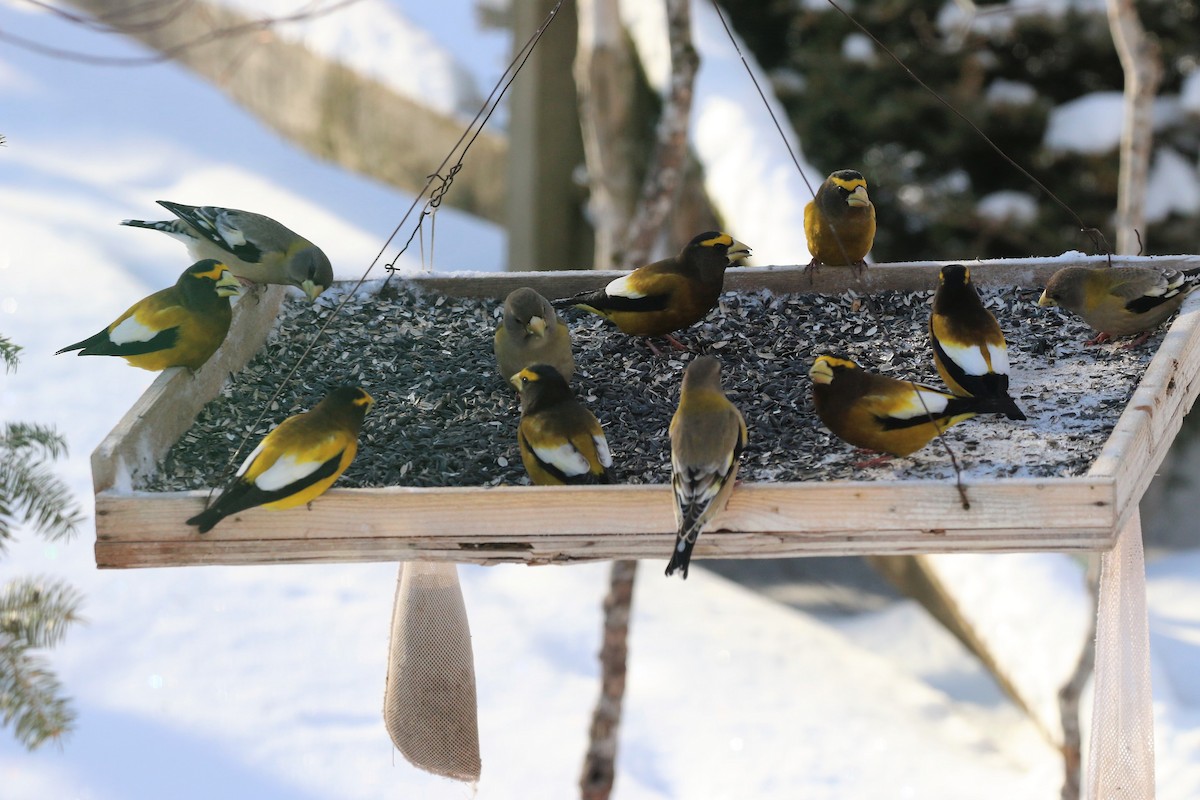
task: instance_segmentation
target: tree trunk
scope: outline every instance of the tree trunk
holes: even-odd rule
[[[609,592],[605,599],[602,643],[599,656],[601,668],[601,694],[594,712],[589,733],[589,745],[580,780],[581,800],[608,800],[615,780],[615,768],[620,720],[626,679],[627,641],[635,576],[638,562],[634,560],[621,560],[612,562]]]
[[[623,262],[621,254],[636,198],[636,162],[638,151],[635,98],[640,87],[631,46],[622,26],[618,0],[577,0],[579,32],[574,69],[589,188],[587,207],[595,238],[594,269],[610,269]]]
[[[212,82],[232,99],[297,146],[338,165],[414,194],[424,189],[430,174],[465,130],[467,122],[440,114],[341,64],[326,59],[303,46],[272,35],[269,27],[221,5],[194,0],[181,4],[170,14],[164,14],[161,4],[135,0],[69,0],[74,5]],[[505,183],[508,149],[505,137],[486,130],[478,136],[445,204],[495,222],[503,222],[506,216]]]
[[[624,255],[625,267],[637,267],[650,261],[655,245],[678,195],[678,191],[683,180],[688,158],[688,133],[695,75],[699,66],[699,58],[691,41],[689,0],[666,0],[670,43],[672,71],[668,96],[658,125],[656,151],[651,168],[643,182],[640,197],[632,218]]]
[[[1110,28],[1125,75],[1123,128],[1121,137],[1117,218],[1117,254],[1139,253],[1144,247],[1144,240],[1139,243],[1139,232],[1144,234],[1145,223],[1144,204],[1153,139],[1152,106],[1163,72],[1159,48],[1156,42],[1147,36],[1139,20],[1132,0],[1107,0]]]

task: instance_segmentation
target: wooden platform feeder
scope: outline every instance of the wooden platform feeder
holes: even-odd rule
[[[430,560],[479,563],[518,562],[537,564],[628,558],[664,558],[674,537],[672,498],[667,484],[569,488],[533,486],[333,489],[304,509],[243,512],[202,536],[183,522],[203,508],[206,491],[133,492],[134,477],[150,474],[229,375],[243,366],[266,340],[283,295],[277,286],[248,302],[238,302],[228,341],[197,375],[174,369],[161,374],[92,455],[97,524],[96,561],[101,568],[228,564]],[[1081,477],[972,480],[968,485],[972,507],[964,511],[952,480],[928,480],[743,483],[697,548],[696,557],[777,557],[823,555],[1108,550],[1131,517],[1200,388],[1200,318],[1190,302],[1174,321],[1097,459]],[[576,271],[422,276],[411,279],[427,289],[455,296],[501,298],[522,284],[560,294],[602,285],[619,272]],[[846,271],[826,267],[811,278],[799,267],[752,267],[728,270],[725,289],[841,293],[847,286]],[[971,262],[974,279],[983,285],[1041,286],[1056,269],[1075,264],[1100,265],[1101,257]],[[873,265],[853,288],[862,292],[927,289],[935,285],[938,262]],[[1200,256],[1113,259],[1117,263],[1182,268],[1200,265]]]

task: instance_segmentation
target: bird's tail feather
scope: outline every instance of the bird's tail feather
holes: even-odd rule
[[[570,308],[580,303],[589,293],[585,293],[565,298],[556,299],[551,301],[551,305],[556,309],[559,310]]]
[[[129,219],[121,220],[121,225],[159,231],[177,237],[183,237],[185,240],[197,238],[180,225],[177,220],[155,221],[149,221]]]
[[[699,534],[699,530],[691,529],[685,527],[679,531],[673,552],[664,574],[669,577],[677,570],[681,570],[683,579],[687,579],[691,556]]]
[[[202,534],[207,532],[213,528],[220,520],[224,518],[223,514],[215,508],[208,508],[199,514],[187,520],[185,524],[198,526],[198,532]]]
[[[980,396],[960,398],[969,403],[964,404],[964,410],[970,410],[980,414],[1001,414],[1011,420],[1024,420],[1028,418],[1017,405],[1014,399],[1007,395],[992,397]]]
[[[1027,417],[1016,403],[1011,397],[1004,397],[1001,401],[999,412],[1004,414],[1009,420],[1026,420]]]

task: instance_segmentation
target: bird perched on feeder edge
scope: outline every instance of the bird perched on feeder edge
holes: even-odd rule
[[[522,461],[533,483],[539,485],[592,484],[612,482],[608,470],[612,463],[611,455],[603,430],[595,416],[577,401],[562,375],[551,365],[538,364],[518,372],[510,380],[520,393],[522,411],[518,431],[518,442]]]
[[[209,259],[197,262],[184,271],[174,285],[142,298],[102,331],[84,340],[60,349],[56,354],[78,350],[81,356],[102,355],[123,357],[133,366],[153,371],[179,366],[195,370],[204,364],[223,342],[228,332],[232,316],[229,297],[238,293],[240,284],[223,263]]]
[[[184,242],[194,259],[215,258],[223,261],[237,277],[249,282],[297,286],[312,300],[331,285],[334,274],[329,259],[319,247],[271,218],[257,213],[213,206],[192,206],[159,200],[159,204],[176,215],[179,219],[164,221],[123,220],[122,225],[158,230]]]
[[[995,398],[1009,419],[1023,420],[1027,418],[1009,394],[1009,363],[1005,338],[994,315],[986,309],[971,279],[969,269],[962,265],[947,265],[940,270],[938,287],[935,294],[929,324],[929,332],[937,371],[955,395]]]
[[[569,330],[559,318],[548,300],[534,290],[526,287],[514,290],[506,297],[503,308],[503,318],[494,335],[494,352],[499,370],[506,382],[523,369],[538,363],[550,364],[569,382],[574,372],[575,366]]]
[[[574,306],[606,318],[627,334],[646,337],[665,336],[679,349],[685,349],[671,334],[701,320],[718,303],[726,268],[750,255],[750,248],[724,233],[711,231],[696,236],[675,256],[641,267],[609,283],[601,289],[554,301],[555,308]]]
[[[747,429],[743,416],[724,394],[721,384],[720,362],[711,356],[700,356],[688,365],[683,378],[678,406],[669,426],[672,459],[672,481],[677,529],[677,540],[665,572],[668,577],[677,569],[682,570],[682,578],[687,578],[692,551],[704,526],[723,509],[735,484],[740,456],[747,443]]]
[[[994,398],[960,397],[929,386],[867,372],[850,360],[823,355],[816,358],[808,374],[813,381],[813,403],[818,416],[831,432],[853,446],[903,457],[921,449],[941,431],[981,413],[997,413],[1001,404]]]
[[[1096,331],[1098,335],[1084,344],[1098,344],[1117,337],[1142,334],[1126,347],[1135,347],[1145,342],[1156,328],[1179,308],[1186,297],[1200,283],[1200,269],[1182,271],[1149,267],[1065,267],[1051,277],[1038,302],[1041,307],[1059,306],[1077,315]]]
[[[876,229],[875,209],[869,198],[865,179],[859,171],[844,169],[830,174],[804,209],[804,229],[811,258],[810,269],[819,265],[850,266],[860,271],[866,267],[865,257],[872,247]]]
[[[200,533],[205,533],[226,517],[254,507],[279,510],[300,506],[320,496],[336,481],[355,458],[361,424],[375,401],[365,390],[355,386],[342,386],[333,390],[312,409],[289,417],[268,433],[244,461],[231,482],[226,485],[215,502],[201,513],[187,520],[187,524],[197,526]]]

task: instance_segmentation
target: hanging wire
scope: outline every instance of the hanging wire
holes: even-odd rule
[[[939,94],[921,79],[905,63],[862,24],[832,0],[826,1],[867,36],[868,36],[904,70],[909,76],[963,121],[981,138],[1006,161],[1029,179],[1041,190],[1079,223],[1080,231],[1090,237],[1093,246],[1101,253],[1108,255],[1110,267],[1112,262],[1112,254],[1103,233],[1098,229],[1086,224],[1078,214],[1053,192],[1005,152],[969,118],[951,103]],[[719,6],[712,0],[714,9],[726,33],[737,52],[743,66],[769,115],[787,151],[810,194],[816,199],[816,194],[798,159],[794,153],[785,133],[770,104],[742,51]],[[943,429],[934,418],[920,391],[920,385],[911,380],[907,382],[917,394],[917,399],[937,431],[937,437],[946,453],[954,470],[955,484],[962,502],[962,508],[966,511],[971,510],[971,502],[968,498],[966,486],[962,479],[962,470],[948,439],[943,435]],[[834,237],[844,256],[847,250],[842,246],[841,238],[835,228]],[[886,322],[881,318],[880,323],[886,326]]]
[[[796,154],[793,150],[781,124],[774,112],[768,99],[763,91],[724,16],[716,0],[711,0],[719,20],[753,84],[777,131],[796,169],[806,186],[809,192],[815,199],[817,193],[804,171]],[[848,265],[850,260],[842,239],[837,230],[836,224],[831,220],[826,220],[838,248]],[[810,283],[812,280],[812,272],[810,271]]]
[[[558,0],[541,24],[527,40],[497,81],[472,120],[412,202],[365,271],[334,307],[284,377],[254,422],[243,435],[220,478],[209,491],[208,500],[238,466],[238,457],[273,405],[307,359],[318,341],[334,320],[362,286],[413,213],[423,196],[429,196],[411,233],[392,261],[385,266],[389,273],[387,281],[396,272],[396,262],[406,251],[423,227],[424,219],[439,208],[455,177],[463,169],[463,160],[552,22],[557,17],[564,0]],[[442,172],[458,152],[456,161],[443,177]]]
[[[1080,232],[1088,236],[1098,253],[1109,256],[1109,262],[1111,267],[1111,251],[1103,234],[1098,228],[1087,225],[1071,206],[1061,199],[1051,190],[1014,159],[1010,156],[966,115],[924,81],[898,56],[879,39],[865,26],[833,0],[826,0],[828,4],[875,43],[881,49],[914,81],[973,130],[981,139],[1009,164],[1035,185],[1049,198],[1062,208],[1078,224]]]

